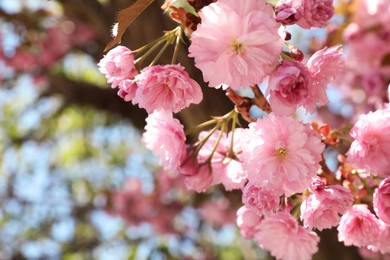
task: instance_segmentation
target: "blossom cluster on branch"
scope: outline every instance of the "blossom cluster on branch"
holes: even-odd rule
[[[376,252],[390,253],[390,113],[387,96],[374,108],[353,119],[354,126],[337,129],[327,124],[305,124],[295,116],[297,109],[301,107],[311,114],[328,103],[327,87],[344,69],[341,45],[325,46],[306,60],[301,50],[289,42],[291,36],[288,25],[296,24],[303,29],[325,26],[335,13],[332,1],[308,0],[281,0],[274,4],[261,0],[222,0],[214,1],[186,0],[167,0],[162,7],[180,26],[134,51],[120,45],[108,52],[99,63],[100,70],[122,98],[146,110],[149,115],[143,136],[144,145],[158,155],[163,168],[183,178],[186,188],[202,193],[215,185],[222,184],[226,191],[241,190],[243,206],[237,211],[237,224],[244,238],[252,239],[278,259],[310,259],[318,249],[319,237],[315,231],[337,227],[339,241]],[[199,104],[203,98],[201,88],[177,61],[178,50],[185,41],[190,42],[188,56],[194,58],[195,66],[201,70],[204,78],[210,88],[222,89],[234,104],[234,109],[225,115],[217,116],[185,132],[183,125],[172,115],[193,104]],[[356,53],[356,39],[390,31],[383,23],[390,15],[390,4],[384,0],[372,2],[361,0],[356,2],[360,7],[354,22],[345,31],[345,36],[353,44],[347,55],[363,59],[369,58]],[[331,172],[324,157],[329,147],[339,152],[337,172]],[[383,47],[382,63],[377,64],[379,76],[386,87],[389,81],[385,73],[389,52]],[[172,43],[174,48],[171,64],[158,64],[160,57]],[[256,117],[250,110],[254,105],[264,111],[264,117]],[[194,144],[187,141],[186,134],[199,133]],[[241,90],[252,91],[253,97],[241,96]],[[363,25],[360,16],[369,17],[369,25]],[[250,123],[248,128],[242,128],[242,119]],[[383,87],[374,85],[365,89],[379,88],[382,96]],[[351,72],[352,68],[348,60],[346,71]],[[262,92],[259,83],[267,87]],[[356,61],[353,65],[358,67],[362,64]],[[369,49],[377,55],[379,50]],[[359,75],[366,72],[358,70]]]

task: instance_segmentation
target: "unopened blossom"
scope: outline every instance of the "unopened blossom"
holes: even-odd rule
[[[301,63],[284,60],[278,68],[274,71],[272,73],[269,78],[268,88],[265,95],[270,95],[270,104],[273,112],[278,115],[289,115],[293,114],[298,106],[302,106],[308,109],[310,113],[315,113],[312,109],[316,107],[317,102],[314,89],[312,85],[314,83],[311,75],[305,66]]]
[[[213,180],[213,185],[220,184],[224,185],[225,190],[242,189],[248,177],[242,167],[242,163],[238,160],[241,153],[241,144],[240,139],[242,135],[243,129],[239,128],[234,130],[234,135],[230,132],[229,134],[223,133],[219,130],[215,131],[201,148],[198,155],[198,161],[202,163],[206,162],[211,155],[215,146],[216,148],[210,162],[212,170]],[[199,134],[199,141],[202,141],[210,132],[204,131]],[[220,134],[222,138],[219,138]],[[232,144],[232,138],[234,139]]]
[[[371,245],[375,245],[379,236],[380,232],[380,223],[378,219],[372,214],[365,204],[357,204],[352,207],[348,212],[341,217],[340,223],[338,227],[338,241],[343,242],[347,247],[353,245],[359,247],[365,247]]]
[[[135,69],[134,60],[134,53],[126,47],[122,46],[117,46],[109,51],[100,61],[98,64],[100,72],[106,76],[108,84],[110,82],[113,88],[117,87],[122,81],[128,79],[132,79],[137,74],[137,70]]]
[[[190,78],[188,74],[182,66],[177,64],[171,65],[157,65],[144,68],[134,79],[138,87],[133,101],[134,104],[138,104],[140,108],[145,108],[149,114],[158,109],[163,109],[167,111],[176,113],[193,103],[196,104],[200,103],[203,98],[201,88],[197,82]]]
[[[189,56],[195,58],[195,65],[202,71],[205,81],[209,82],[209,87],[218,87],[224,83],[236,91],[240,88],[259,83],[276,67],[282,47],[282,41],[278,34],[279,24],[275,21],[272,7],[263,0],[220,0],[203,8],[199,14],[201,18],[202,22],[191,36],[191,44],[189,48]]]
[[[180,165],[182,159],[185,155],[185,136],[183,128],[184,128],[177,119],[173,118],[172,113],[162,110],[160,111],[155,111],[146,118],[147,125],[145,127],[145,131],[143,135],[142,140],[145,144],[147,148],[160,157],[159,164],[164,167],[165,170],[177,171]]]
[[[246,239],[252,239],[259,230],[260,224],[263,218],[263,216],[259,215],[256,211],[249,208],[245,206],[242,206],[237,212],[237,226],[239,227],[241,235]]]
[[[380,186],[375,190],[373,197],[373,203],[374,209],[378,218],[388,225],[390,225],[390,177],[387,178],[381,182]]]
[[[321,154],[324,149],[324,144],[322,144],[319,136],[313,133],[309,126],[301,123],[290,117],[280,117],[272,113],[267,117],[260,119],[250,125],[242,139],[242,148],[243,152],[240,158],[243,163],[243,168],[247,172],[249,181],[261,187],[271,190],[276,194],[289,196],[294,192],[301,192],[310,185],[312,178],[316,176],[317,171],[320,167]]]
[[[385,177],[389,176],[390,172],[390,109],[380,109],[374,112],[370,112],[364,115],[361,115],[355,124],[350,133],[354,139],[347,154],[348,160],[356,165],[369,171],[373,174]]]
[[[338,225],[340,221],[340,214],[346,213],[352,206],[353,201],[353,197],[351,193],[345,188],[339,185],[330,185],[315,189],[311,195],[307,199],[302,202],[300,210],[301,212],[301,219],[304,223],[304,226],[311,229],[315,228],[321,231],[323,229],[328,229]]]
[[[265,217],[265,219],[261,222],[259,230],[256,234],[256,240],[262,248],[268,250],[270,254],[279,259],[300,260],[311,259],[314,253],[316,253],[318,249],[318,243],[320,239],[317,234],[304,228],[304,227],[298,225],[297,220],[291,215],[285,212],[279,212],[279,213]]]
[[[252,183],[248,182],[243,191],[242,200],[245,205],[249,208],[256,211],[261,215],[265,215],[269,214],[278,210],[279,206],[280,198],[271,191],[264,188],[258,186]]]
[[[313,80],[313,85],[311,89],[311,93],[312,99],[316,101],[308,104],[304,107],[309,111],[315,111],[316,104],[323,105],[329,102],[326,92],[327,87],[330,82],[343,70],[344,66],[344,62],[342,59],[342,49],[341,45],[337,45],[329,48],[326,47],[314,53],[310,58],[307,63],[307,67],[312,76]]]

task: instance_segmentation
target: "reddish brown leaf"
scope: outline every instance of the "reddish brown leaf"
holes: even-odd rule
[[[117,23],[118,23],[116,36],[109,42],[104,50],[104,51],[108,51],[109,50],[121,42],[121,39],[128,26],[150,5],[154,0],[137,0],[135,3],[128,7],[120,11],[117,16]]]

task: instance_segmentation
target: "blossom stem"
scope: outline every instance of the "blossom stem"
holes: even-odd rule
[[[206,127],[216,123],[217,121],[217,119],[213,118],[215,119],[212,119],[197,125],[194,127],[188,130],[187,130],[185,134],[188,135],[191,133],[192,133],[198,130]]]
[[[217,140],[214,145],[213,149],[210,154],[206,162],[211,162],[213,156],[216,150],[221,139],[223,134],[226,130],[226,124],[222,124],[221,130],[218,136]]]
[[[181,35],[182,33],[181,28],[176,34],[176,41],[173,55],[172,59],[171,64],[175,64],[176,63],[179,52],[178,50],[179,50],[180,43],[181,39]]]
[[[163,42],[163,39],[167,36],[165,35],[161,36],[161,37],[156,39],[149,43],[133,51],[138,55],[139,55],[143,53],[150,48],[160,42]]]
[[[193,153],[197,154],[198,154],[198,153],[203,146],[211,136],[211,135],[215,133],[215,131],[219,129],[220,128],[220,124],[218,122],[217,124],[206,136],[195,145],[196,146],[195,148],[195,152]]]
[[[163,47],[162,48],[150,64],[149,66],[151,66],[155,65],[155,64],[160,58],[167,48],[171,43],[170,41],[166,41]]]
[[[234,134],[236,127],[236,125],[238,122],[237,114],[238,115],[237,113],[234,117],[233,115],[232,123],[231,136],[231,141],[229,149],[228,156],[230,158],[234,158],[235,156],[235,154],[233,149],[234,145]]]
[[[136,63],[141,67],[141,66],[145,59],[159,47],[164,41],[160,39],[160,41],[159,41],[154,45],[143,55],[138,59]]]

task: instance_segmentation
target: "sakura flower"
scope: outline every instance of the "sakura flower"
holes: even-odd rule
[[[192,174],[190,175],[184,175],[184,182],[187,189],[192,190],[199,193],[204,192],[211,186],[214,184],[214,180],[209,165],[202,164],[204,165],[192,165],[193,169],[191,169]],[[182,167],[181,172],[182,173],[183,172],[183,168]],[[186,166],[190,168],[190,165]]]
[[[371,245],[376,244],[380,233],[380,223],[376,217],[370,212],[366,205],[363,204],[353,205],[353,206],[348,212],[341,217],[340,223],[338,227],[338,241],[343,242],[347,247],[353,245],[359,247],[365,247]]]
[[[347,154],[349,161],[360,167],[372,172],[373,174],[385,177],[389,176],[390,172],[390,109],[381,109],[374,112],[370,112],[364,115],[361,115],[355,124],[350,133],[354,140]]]
[[[206,162],[209,158],[216,145],[216,149],[211,160],[211,164],[213,179],[213,185],[219,184],[223,184],[226,190],[241,189],[244,185],[247,179],[246,174],[242,168],[242,164],[238,159],[241,152],[240,141],[243,129],[237,128],[234,132],[233,145],[232,140],[233,136],[231,132],[227,135],[219,130],[215,131],[201,148],[198,155],[198,161],[202,163]],[[205,131],[199,134],[199,142],[210,133]]]
[[[382,221],[380,224],[381,229],[380,236],[378,240],[378,244],[376,245],[376,249],[380,251],[383,254],[389,254],[390,252],[390,225],[384,224]]]
[[[309,29],[312,27],[322,27],[325,23],[331,19],[334,14],[333,0],[279,0],[275,6],[276,16],[276,20],[282,24],[287,25],[297,23],[301,27],[305,29]]]
[[[123,80],[128,79],[132,79],[137,73],[134,64],[134,53],[126,47],[122,46],[118,46],[111,50],[102,58],[98,64],[101,73],[105,74],[108,83],[111,83],[112,87],[113,88],[117,87]]]
[[[250,239],[254,238],[255,234],[259,231],[259,227],[261,222],[263,218],[262,216],[257,214],[256,211],[253,210],[245,206],[242,206],[237,212],[237,225],[240,229],[240,232],[242,236],[246,239]]]
[[[242,147],[243,151],[240,158],[243,163],[243,168],[247,172],[249,181],[261,187],[271,190],[276,194],[289,196],[294,192],[301,192],[310,185],[312,178],[316,176],[321,158],[321,154],[324,149],[324,144],[321,143],[320,137],[315,134],[310,130],[309,126],[301,123],[289,117],[280,117],[272,113],[268,117],[262,118],[251,124],[242,139]]]
[[[378,218],[388,225],[390,225],[390,177],[382,181],[380,185],[375,191],[373,197],[373,203],[374,209]]]
[[[316,228],[321,231],[323,229],[327,229],[338,225],[340,220],[339,214],[343,214],[347,212],[352,206],[353,201],[353,197],[351,193],[345,188],[339,185],[330,185],[315,189],[311,195],[307,199],[302,202],[301,207],[301,218],[304,222],[304,226],[311,229]]]
[[[280,66],[270,75],[268,88],[265,95],[270,95],[270,104],[273,112],[278,115],[289,115],[293,114],[298,106],[308,107],[310,113],[315,113],[312,109],[316,107],[317,100],[315,98],[312,93],[314,89],[312,86],[312,78],[306,67],[301,63],[284,60]]]
[[[203,8],[199,14],[201,18],[202,22],[198,27],[191,37],[192,42],[189,48],[189,56],[195,58],[195,65],[202,71],[205,81],[209,82],[209,87],[218,87],[222,84],[226,84],[234,90],[261,82],[274,68],[277,64],[282,47],[282,42],[278,34],[278,30],[279,26],[273,17],[274,13],[272,7],[263,0],[220,0]]]
[[[134,104],[138,104],[140,108],[145,108],[148,113],[152,113],[155,109],[163,109],[174,113],[178,112],[182,109],[187,107],[192,103],[199,104],[203,98],[201,89],[197,82],[191,79],[183,67],[177,64],[172,65],[158,65],[144,68],[139,75],[136,76],[134,80],[138,87],[133,102]]]
[[[326,89],[328,84],[342,71],[344,67],[344,63],[342,59],[342,50],[341,45],[337,45],[329,48],[326,47],[314,53],[310,58],[307,63],[307,67],[312,76],[313,80],[313,85],[311,88],[312,92],[311,93],[312,99],[317,101],[306,104],[305,108],[309,111],[315,111],[316,103],[323,105],[329,102],[326,93]]]
[[[138,88],[137,85],[133,79],[124,79],[120,84],[119,88],[118,95],[126,101],[130,101],[133,100],[136,94],[137,88]]]
[[[390,226],[381,221],[379,221],[380,227],[380,231],[378,235],[378,239],[376,239],[376,242],[377,243],[368,245],[368,249],[373,250],[370,252],[376,252],[384,254],[390,253]]]
[[[277,2],[275,6],[276,20],[284,25],[291,25],[296,23],[300,18],[300,14],[297,9],[301,6],[299,1],[289,0],[281,0]]]
[[[261,215],[266,215],[276,211],[279,207],[279,196],[275,196],[272,192],[263,188],[259,187],[254,184],[249,182],[243,190],[242,200],[245,205],[249,208],[257,211]]]
[[[148,149],[152,150],[156,155],[160,156],[159,164],[167,170],[177,171],[180,165],[181,160],[185,155],[185,136],[183,127],[178,120],[173,118],[172,113],[162,110],[160,111],[156,111],[149,115],[146,119],[147,124],[142,139]]]
[[[299,0],[296,2],[300,2],[300,7],[296,9],[300,15],[300,19],[297,21],[297,25],[305,29],[309,29],[312,27],[321,27],[333,17],[334,11],[333,0]]]
[[[298,225],[297,220],[289,214],[285,212],[280,212],[278,213],[267,217],[261,222],[259,230],[256,234],[256,240],[262,248],[268,250],[271,254],[278,259],[300,260],[311,259],[313,254],[318,250],[318,243],[320,239],[317,234]]]

